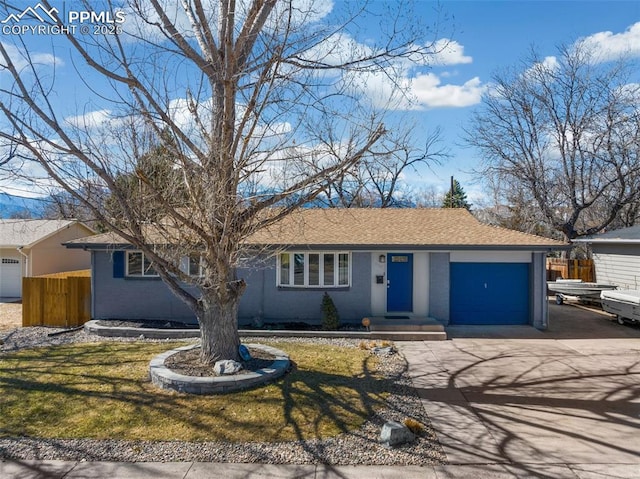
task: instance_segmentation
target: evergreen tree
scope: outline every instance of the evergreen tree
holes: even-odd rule
[[[447,192],[444,197],[442,204],[442,208],[465,208],[470,211],[471,205],[472,204],[468,203],[466,193],[457,180],[453,180],[453,189]]]
[[[337,330],[340,325],[340,321],[338,311],[331,297],[325,292],[323,296],[321,308],[322,312],[322,326],[324,330]]]

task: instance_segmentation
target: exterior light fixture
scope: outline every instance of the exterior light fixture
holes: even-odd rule
[[[385,263],[386,261],[386,256],[383,254],[382,253],[379,257],[379,262],[381,263]]]

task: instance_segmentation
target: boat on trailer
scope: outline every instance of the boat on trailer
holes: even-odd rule
[[[584,282],[579,279],[559,279],[552,282],[547,282],[547,286],[550,292],[556,294],[556,304],[562,304],[569,297],[576,298],[581,301],[599,302],[603,291],[614,290],[618,287],[616,285],[590,282]]]
[[[601,292],[601,301],[602,307],[605,311],[616,315],[619,324],[623,324],[627,321],[634,323],[640,322],[640,290],[608,290]]]

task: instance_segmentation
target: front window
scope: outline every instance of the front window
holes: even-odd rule
[[[194,277],[198,277],[202,276],[202,261],[200,255],[190,255],[188,258],[188,274]]]
[[[320,271],[319,254],[308,254],[308,284],[311,286],[320,286]]]
[[[278,286],[310,287],[348,287],[350,283],[350,253],[305,253],[293,252],[278,254]]]
[[[293,284],[297,286],[305,286],[305,254],[300,253],[298,254],[294,254],[294,280]]]
[[[286,253],[281,254],[279,259],[280,265],[280,285],[290,285],[290,254]]]
[[[127,251],[127,276],[138,277],[156,277],[158,276],[151,263],[151,260],[145,256],[144,252],[134,251]]]
[[[323,255],[323,263],[324,269],[323,273],[324,285],[327,286],[331,286],[335,285],[335,277],[334,279],[335,271],[335,254],[327,253]]]
[[[338,284],[342,286],[343,285],[349,285],[349,254],[338,254],[339,260],[339,265]]]

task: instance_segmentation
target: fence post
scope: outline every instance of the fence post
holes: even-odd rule
[[[90,306],[91,284],[90,278],[84,277],[69,277],[67,280],[67,327],[74,327],[80,326],[90,319]]]
[[[28,277],[23,277],[23,315],[22,322],[23,326],[42,326],[44,323],[44,302],[45,290],[43,282],[38,280],[40,278]]]

